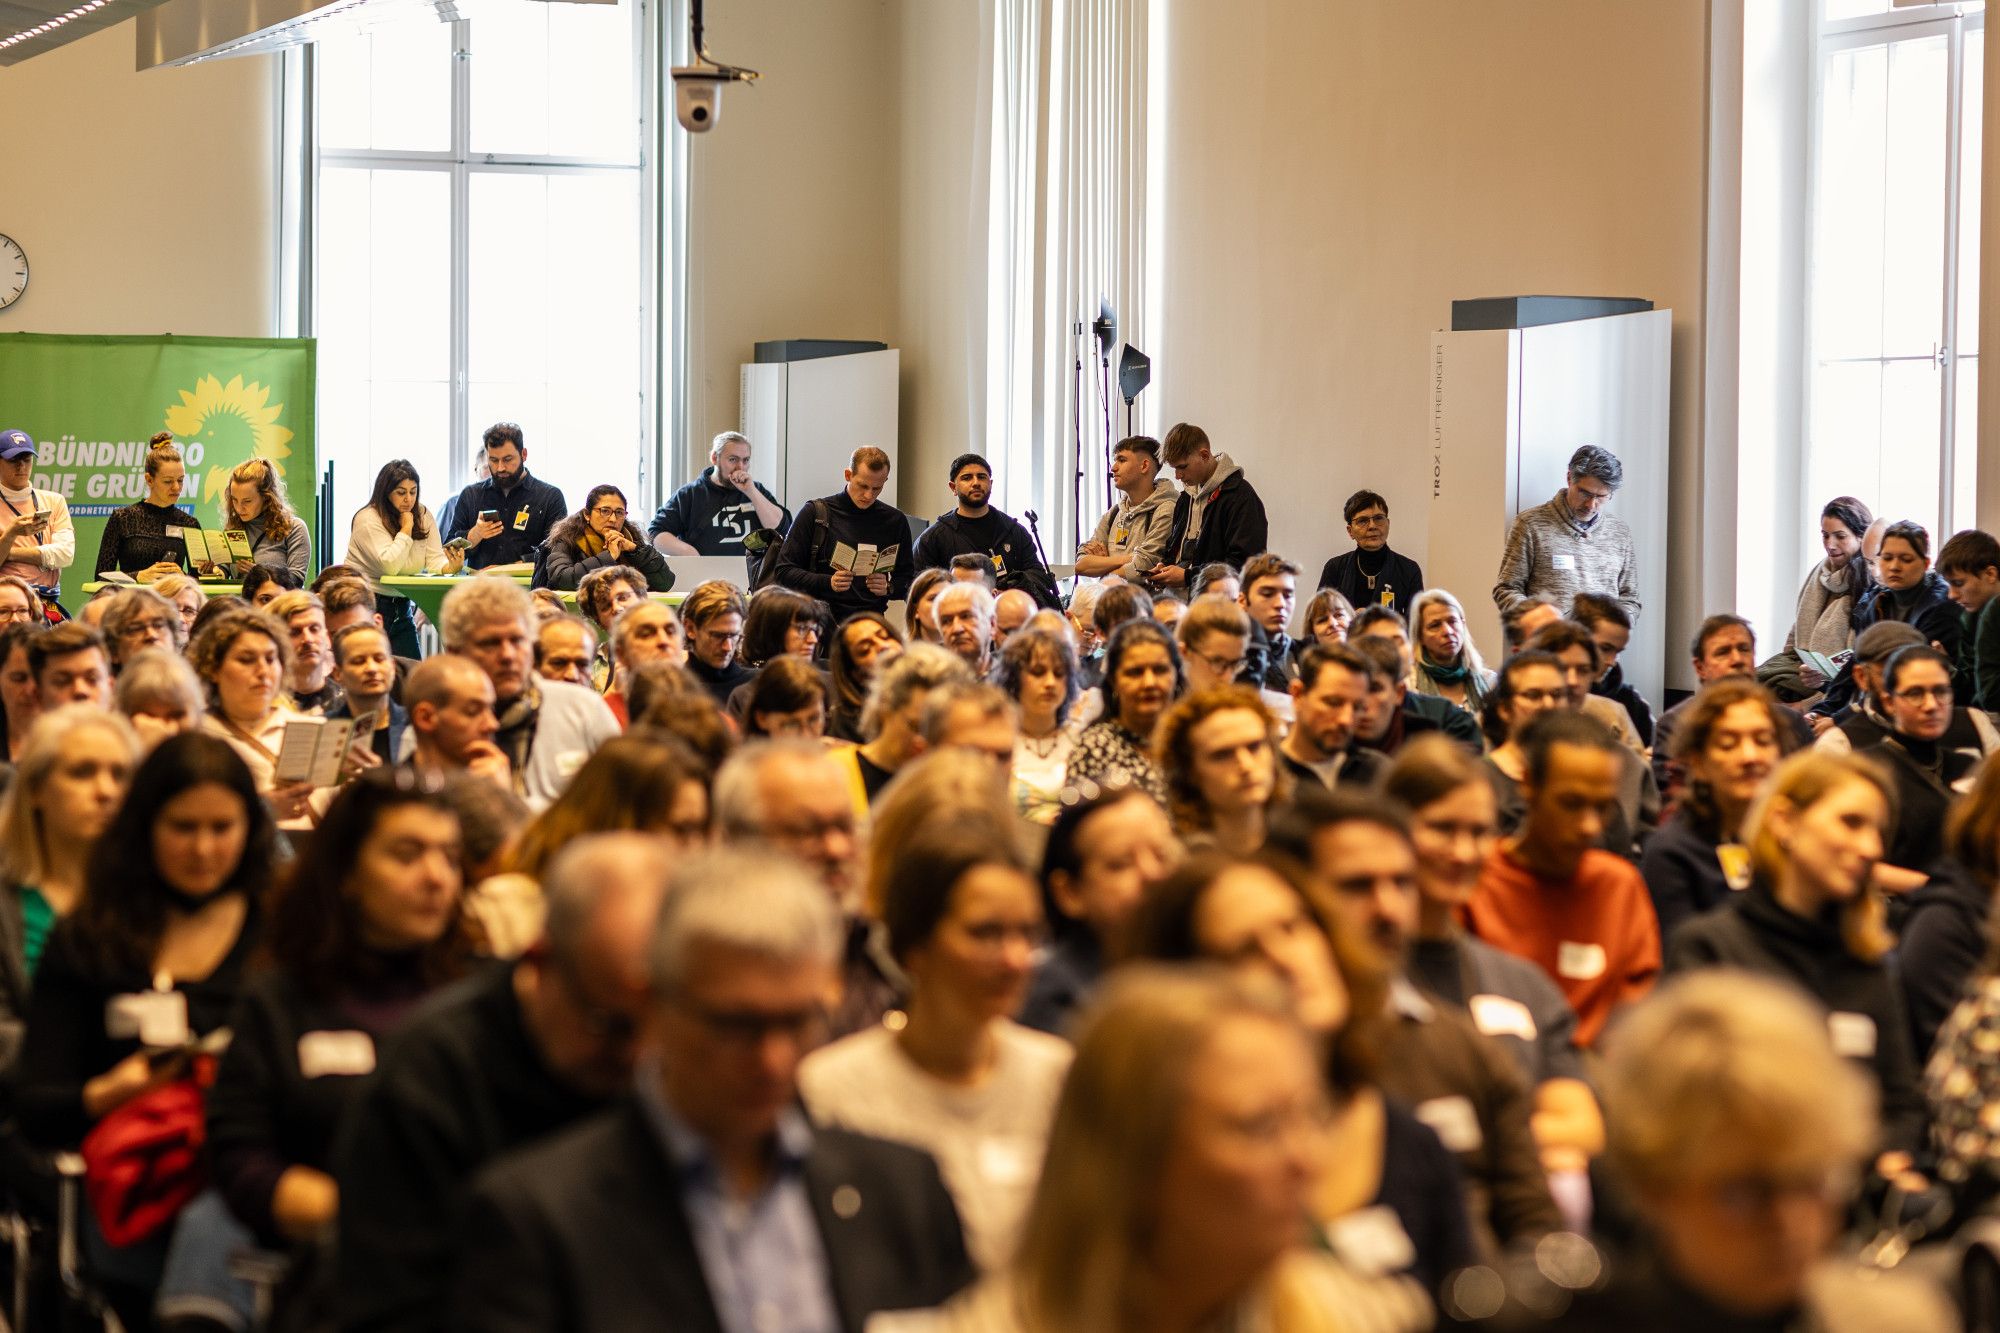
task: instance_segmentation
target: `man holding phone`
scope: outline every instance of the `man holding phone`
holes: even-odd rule
[[[65,499],[58,493],[32,488],[32,475],[37,456],[37,445],[24,430],[0,430],[0,520],[0,574],[22,578],[34,587],[58,585],[61,570],[73,563],[75,556],[75,534]]]
[[[561,490],[528,474],[527,452],[521,427],[512,423],[496,423],[483,436],[489,475],[459,492],[445,537],[447,545],[462,539],[466,547],[465,564],[471,570],[531,561],[553,527],[568,514]]]

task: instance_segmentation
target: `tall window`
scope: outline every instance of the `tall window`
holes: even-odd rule
[[[318,44],[316,315],[323,456],[335,459],[336,552],[344,545],[346,517],[364,503],[379,466],[397,456],[415,463],[431,508],[468,480],[471,451],[487,425],[506,420],[524,428],[532,473],[561,487],[574,510],[595,482],[620,484],[636,512],[645,504],[656,358],[648,338],[654,281],[643,95],[650,79],[645,0],[612,4],[523,4],[482,8],[477,19],[448,24],[401,23]]]
[[[1148,56],[1166,21],[1166,8],[1144,0],[1004,0],[986,7],[983,59],[987,100],[983,125],[985,242],[983,418],[968,423],[975,437],[987,440],[1004,492],[996,501],[1014,513],[1038,510],[1040,536],[1052,559],[1069,559],[1079,530],[1086,538],[1112,499],[1106,464],[1112,444],[1129,432],[1116,380],[1120,344],[1152,342],[1148,329],[1157,329],[1157,272],[1147,267],[1149,171],[1163,152],[1149,108]],[[1110,301],[1120,321],[1108,380],[1089,329],[1102,299]],[[1132,419],[1133,432],[1146,433],[1157,392],[1139,402]]]
[[[1978,273],[1983,4],[1967,2],[1898,9],[1890,0],[1820,0],[1811,233],[1808,494],[1815,504],[1842,492],[1863,497],[1883,516],[1918,520],[1939,539],[1972,521],[1978,362]]]

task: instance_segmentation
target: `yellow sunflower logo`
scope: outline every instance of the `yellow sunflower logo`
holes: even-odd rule
[[[239,374],[225,384],[213,375],[200,377],[192,391],[179,390],[180,402],[167,408],[164,425],[183,443],[199,441],[210,458],[246,460],[254,456],[270,459],[281,476],[285,470],[282,460],[289,456],[293,430],[278,423],[285,404],[270,404],[270,388],[255,382],[246,384]],[[204,501],[214,501],[226,489],[229,467],[209,468]]]

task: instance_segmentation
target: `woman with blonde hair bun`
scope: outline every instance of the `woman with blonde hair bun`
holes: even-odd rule
[[[1281,1333],[1362,1333],[1431,1327],[1428,1303],[1407,1284],[1388,1285],[1355,1277],[1327,1256],[1303,1248],[1301,1221],[1326,1157],[1327,1095],[1312,1042],[1276,1000],[1206,968],[1132,966],[1113,976],[1079,1032],[1075,1059],[1058,1103],[1040,1180],[1014,1261],[937,1313],[877,1318],[870,1333],[1188,1333],[1209,1328]]]

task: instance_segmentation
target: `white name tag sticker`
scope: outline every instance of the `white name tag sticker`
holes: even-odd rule
[[[145,1046],[164,1049],[185,1045],[190,1039],[186,996],[180,992],[155,990],[111,997],[106,1006],[106,1033],[113,1039],[135,1039]]]
[[[1526,1041],[1536,1040],[1538,1030],[1531,1013],[1525,1005],[1508,997],[1489,994],[1473,995],[1469,1002],[1470,1013],[1475,1025],[1482,1034],[1495,1037],[1510,1036]]]
[[[989,1183],[999,1186],[1019,1186],[1035,1180],[1038,1172],[1040,1154],[1037,1145],[1023,1138],[994,1136],[981,1139],[977,1149],[977,1164],[980,1175]]]
[[[1416,1118],[1436,1133],[1444,1147],[1455,1153],[1477,1152],[1483,1144],[1483,1135],[1475,1108],[1464,1096],[1447,1096],[1420,1103],[1413,1109]]]
[[[1386,1276],[1408,1269],[1416,1260],[1415,1247],[1394,1211],[1379,1205],[1361,1209],[1328,1222],[1325,1229],[1329,1247],[1349,1267],[1366,1275]]]
[[[1551,564],[1556,570],[1571,571],[1577,569],[1575,558],[1571,553],[1559,552],[1551,554]]]
[[[1605,949],[1600,944],[1565,941],[1558,944],[1557,971],[1561,978],[1573,980],[1592,980],[1604,975],[1608,962]]]
[[[166,538],[171,539],[178,540],[182,538],[184,530],[181,526],[169,526],[163,528],[163,533]]]
[[[343,1031],[316,1031],[303,1034],[297,1043],[297,1055],[301,1076],[308,1079],[330,1076],[363,1076],[373,1072],[375,1065],[375,1048],[373,1040],[367,1032],[347,1030]]]
[[[1834,1012],[1827,1015],[1829,1037],[1836,1054],[1850,1059],[1872,1059],[1877,1047],[1877,1026],[1868,1015],[1850,1012]]]

